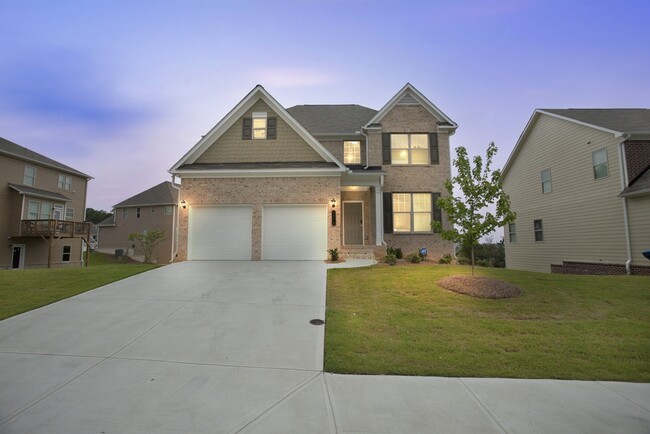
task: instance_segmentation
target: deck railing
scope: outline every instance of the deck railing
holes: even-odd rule
[[[21,220],[20,236],[24,237],[37,236],[74,237],[82,237],[88,235],[90,228],[90,223],[86,222],[80,222],[57,220]]]

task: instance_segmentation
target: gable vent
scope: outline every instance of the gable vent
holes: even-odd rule
[[[406,93],[402,99],[398,102],[398,105],[417,105],[419,104],[417,100],[409,93]]]

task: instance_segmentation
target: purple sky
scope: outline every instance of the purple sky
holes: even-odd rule
[[[567,0],[367,1],[358,0],[252,1],[32,1],[0,2],[0,136],[94,176],[89,185],[88,207],[109,210],[116,203],[171,177],[166,171],[259,82],[283,105],[355,103],[378,109],[409,81],[459,125],[451,146],[467,146],[472,154],[483,153],[491,140],[500,148],[495,167],[502,167],[535,107],[650,107],[650,1]]]

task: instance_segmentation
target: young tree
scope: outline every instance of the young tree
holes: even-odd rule
[[[140,242],[143,251],[144,257],[144,262],[147,263],[151,262],[153,252],[156,246],[165,239],[165,231],[151,230],[153,231],[149,231],[141,233],[131,233],[128,238],[131,242],[132,241],[136,240]]]
[[[482,237],[492,232],[496,228],[514,222],[516,215],[510,208],[510,200],[508,195],[503,192],[500,182],[501,170],[491,171],[492,160],[498,149],[493,142],[488,145],[484,166],[482,156],[473,157],[474,168],[472,166],[466,150],[463,146],[456,149],[457,158],[453,162],[458,172],[457,176],[445,182],[445,187],[450,196],[438,198],[437,204],[446,214],[449,220],[453,224],[453,228],[448,230],[443,229],[441,223],[436,221],[432,222],[433,231],[439,232],[444,239],[465,244],[471,246],[471,255],[472,275],[474,275],[475,258],[474,249]],[[454,184],[458,186],[464,197],[453,197],[453,190]],[[493,213],[487,208],[492,206],[497,210]]]

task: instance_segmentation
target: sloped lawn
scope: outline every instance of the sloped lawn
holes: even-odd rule
[[[502,279],[521,288],[523,294],[511,299],[479,299],[442,289],[435,283],[444,276],[471,273],[468,267],[432,265],[408,266],[379,266],[356,269],[333,269],[328,272],[325,359],[325,371],[339,373],[479,377],[537,378],[650,382],[650,278],[638,276],[567,276],[497,269],[477,269],[478,274]]]
[[[157,267],[157,265],[134,263],[113,262],[112,255],[92,254],[89,262],[91,266],[85,267],[21,270],[0,270],[0,320],[64,299],[107,284]]]

